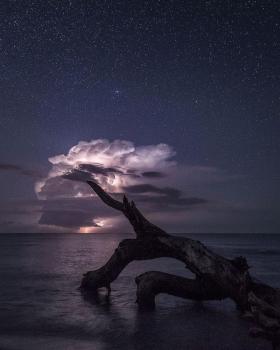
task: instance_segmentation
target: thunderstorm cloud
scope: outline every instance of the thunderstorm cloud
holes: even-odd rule
[[[109,193],[117,199],[121,200],[124,192],[132,199],[148,218],[164,228],[172,227],[177,231],[184,230],[186,223],[190,224],[207,217],[211,217],[211,210],[217,217],[217,211],[222,212],[218,202],[212,199],[207,190],[218,184],[233,179],[222,171],[214,167],[181,164],[175,161],[175,151],[167,144],[146,145],[138,146],[129,141],[121,140],[110,141],[105,139],[87,141],[80,141],[65,153],[52,156],[48,159],[51,167],[47,175],[43,177],[37,177],[35,184],[35,192],[38,199],[24,205],[28,213],[23,213],[15,207],[12,215],[8,210],[7,205],[0,220],[4,221],[7,228],[16,230],[17,225],[22,225],[26,217],[26,230],[30,231],[85,232],[127,232],[131,229],[120,213],[114,211],[103,204],[92,191],[86,182],[92,180],[98,183]],[[0,171],[10,171],[25,175],[34,174],[14,164],[1,164]]]

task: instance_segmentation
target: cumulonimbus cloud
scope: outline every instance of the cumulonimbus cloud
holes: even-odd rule
[[[42,177],[42,175],[39,171],[35,170],[30,170],[18,165],[9,163],[0,163],[0,172],[12,172],[17,173],[21,175],[29,176],[34,178],[38,178]]]
[[[205,198],[203,191],[194,194],[193,191],[209,184],[223,181],[228,178],[222,171],[214,167],[194,166],[179,164],[174,160],[175,152],[169,145],[161,143],[156,145],[136,146],[131,141],[116,140],[111,142],[105,139],[100,139],[87,142],[82,140],[65,154],[56,155],[49,158],[51,168],[47,176],[36,183],[35,190],[39,200],[42,204],[41,209],[41,217],[38,224],[45,226],[63,227],[71,230],[88,229],[95,231],[110,230],[114,221],[114,231],[122,227],[117,214],[102,206],[86,182],[91,179],[99,183],[104,189],[118,198],[124,192],[128,193],[130,198],[134,200],[144,212],[149,212],[149,218],[158,217],[159,213],[166,213],[162,217],[176,214],[178,226],[182,224],[190,214],[190,208],[200,210],[210,205],[212,201]]]
[[[100,139],[87,142],[82,140],[76,145],[70,149],[66,155],[63,154],[48,158],[52,167],[47,177],[36,183],[35,188],[37,196],[41,199],[45,199],[57,197],[82,197],[91,195],[90,189],[82,183],[88,180],[93,179],[102,185],[107,191],[114,192],[121,192],[123,187],[138,184],[146,177],[155,178],[168,171],[177,164],[171,159],[175,154],[172,148],[166,144],[162,144],[136,147],[131,141],[116,140],[112,142],[105,139]],[[75,180],[71,184],[69,180]]]
[[[51,168],[46,177],[37,177],[35,189],[38,199],[22,203],[11,203],[11,209],[5,202],[0,210],[1,229],[17,232],[18,228],[27,232],[127,232],[131,229],[121,214],[102,204],[85,182],[91,179],[97,182],[117,199],[121,200],[124,192],[128,194],[129,198],[135,201],[140,210],[151,220],[165,229],[183,233],[187,228],[194,230],[202,230],[204,223],[212,224],[211,220],[216,224],[217,216],[221,216],[220,221],[224,219],[228,212],[232,212],[232,206],[226,206],[224,191],[221,190],[221,186],[227,186],[227,181],[236,181],[239,177],[227,174],[219,168],[201,165],[194,165],[178,163],[174,160],[175,152],[169,145],[162,144],[143,146],[136,146],[130,141],[98,139],[87,142],[82,140],[64,154],[60,154],[49,158]],[[16,172],[20,175],[36,176],[36,172],[27,170],[17,165],[2,163],[0,167],[0,171]]]

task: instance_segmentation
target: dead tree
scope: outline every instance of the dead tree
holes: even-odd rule
[[[147,272],[136,277],[137,291],[137,302],[140,308],[155,308],[155,298],[160,292],[192,300],[218,300],[229,298],[233,300],[243,316],[251,320],[253,324],[249,335],[256,337],[264,337],[272,343],[273,349],[280,349],[280,290],[265,284],[252,277],[249,272],[249,267],[244,257],[238,257],[232,260],[221,256],[211,251],[199,241],[183,237],[172,236],[148,221],[138,209],[133,202],[129,202],[124,195],[123,202],[115,200],[96,183],[88,181],[89,185],[105,204],[123,213],[132,225],[136,235],[136,239],[127,239],[123,240],[105,265],[94,271],[87,272],[82,279],[81,288],[96,292],[99,288],[106,287],[110,293],[110,285],[118,276],[123,269],[132,261],[167,257],[174,258],[182,262],[197,277],[190,279],[156,271]]]

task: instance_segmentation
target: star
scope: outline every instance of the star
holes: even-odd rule
[[[119,89],[115,89],[113,93],[114,93],[114,96],[120,96],[121,92]]]

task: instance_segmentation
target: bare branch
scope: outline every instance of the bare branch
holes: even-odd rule
[[[113,208],[117,210],[122,212],[127,218],[133,227],[136,234],[138,238],[142,238],[148,235],[151,236],[166,235],[166,232],[161,229],[155,225],[149,222],[136,207],[133,201],[130,203],[125,195],[123,198],[123,203],[120,202],[114,199],[102,189],[99,185],[92,181],[87,181],[87,182],[104,203]]]
[[[120,211],[123,211],[123,204],[120,202],[114,199],[108,194],[96,183],[92,181],[87,181],[87,182],[94,191],[100,198],[104,203],[113,208]]]

